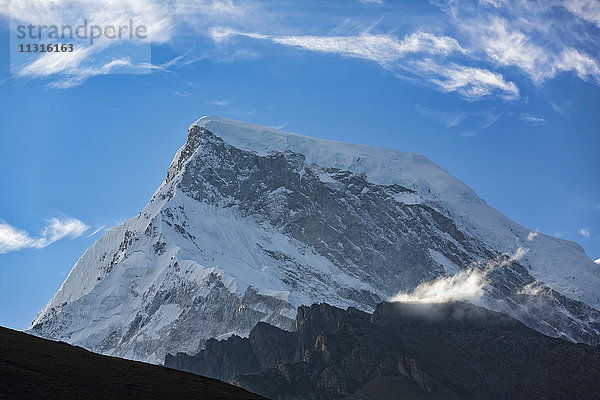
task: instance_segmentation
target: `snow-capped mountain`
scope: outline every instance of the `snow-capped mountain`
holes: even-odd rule
[[[164,182],[141,213],[104,234],[78,261],[58,292],[37,316],[28,331],[39,335],[76,344],[102,353],[162,364],[166,353],[197,353],[207,338],[249,333],[258,320],[291,330],[298,305],[319,302],[371,311],[376,304],[401,292],[409,292],[422,283],[472,270],[486,270],[484,293],[477,303],[493,310],[503,311],[545,334],[597,345],[600,335],[600,268],[575,243],[531,231],[506,218],[479,198],[471,189],[420,154],[324,140],[216,117],[203,117],[190,127],[186,144],[177,152]]]

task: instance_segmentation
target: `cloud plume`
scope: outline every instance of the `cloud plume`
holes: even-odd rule
[[[412,293],[399,293],[390,300],[392,301],[436,303],[454,301],[469,300],[479,298],[483,292],[483,288],[486,283],[486,274],[484,271],[472,270],[461,271],[455,275],[430,282],[426,282],[420,285]]]
[[[437,303],[453,301],[478,301],[483,295],[485,286],[488,282],[488,275],[494,270],[505,266],[522,258],[529,251],[519,247],[513,254],[508,257],[504,256],[489,262],[482,268],[471,267],[456,274],[448,277],[442,277],[430,282],[425,282],[416,287],[412,292],[408,293],[401,292],[390,299],[390,301],[430,303]]]

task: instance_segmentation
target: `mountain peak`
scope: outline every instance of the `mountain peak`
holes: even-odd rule
[[[203,117],[190,127],[186,144],[177,152],[165,180],[143,212],[103,235],[79,260],[59,291],[35,319],[30,331],[43,336],[65,340],[103,353],[152,362],[162,362],[165,352],[197,352],[208,338],[248,334],[258,320],[292,330],[298,305],[325,302],[340,307],[371,311],[377,303],[401,293],[411,293],[425,283],[442,282],[443,290],[474,268],[485,274],[481,301],[487,308],[508,313],[530,326],[554,336],[596,344],[598,340],[598,310],[600,277],[597,266],[576,243],[532,233],[485,204],[470,188],[419,154],[319,139],[218,117]]]
[[[461,197],[457,201],[469,200],[478,203],[482,202],[472,190],[442,168],[419,153],[391,149],[318,138],[281,130],[270,127],[228,119],[216,116],[204,116],[191,125],[190,129],[194,127],[204,128],[227,143],[239,149],[252,152],[260,156],[264,156],[279,152],[291,151],[303,155],[306,162],[328,168],[335,168],[366,175],[371,183],[383,185],[401,185],[418,191],[426,195],[430,193],[451,194]]]

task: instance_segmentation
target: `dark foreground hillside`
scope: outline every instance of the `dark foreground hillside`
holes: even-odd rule
[[[86,400],[99,399],[260,399],[261,397],[217,380],[153,365],[100,355],[63,343],[50,341],[12,330],[0,327],[0,399],[82,399]]]
[[[296,322],[297,332],[288,332],[264,323],[257,324],[247,339],[233,336],[226,341],[208,340],[205,350],[193,356],[182,354],[167,356],[165,365],[232,382],[273,399],[345,399],[349,400],[418,399],[470,400],[481,399],[566,399],[600,399],[600,348],[551,338],[529,328],[511,317],[465,303],[442,304],[380,303],[372,315],[351,308],[346,311],[324,304],[299,308]]]

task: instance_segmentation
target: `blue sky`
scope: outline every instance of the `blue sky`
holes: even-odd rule
[[[105,230],[140,212],[160,183],[175,152],[185,141],[188,126],[202,115],[219,115],[314,136],[422,153],[473,188],[489,204],[526,227],[578,242],[592,259],[600,258],[600,106],[600,3],[588,0],[524,2],[506,0],[407,2],[373,1],[220,1],[114,2],[107,0],[71,18],[93,15],[97,20],[110,20],[118,10],[144,19],[152,31],[152,42],[137,44],[151,49],[151,66],[133,58],[118,58],[135,73],[119,74],[99,54],[85,53],[76,59],[38,60],[34,74],[10,72],[11,46],[8,9],[0,4],[0,163],[3,173],[0,195],[0,325],[22,330],[58,289],[76,260]],[[25,0],[12,10],[14,20],[52,17],[51,10],[33,7]],[[116,50],[108,43],[102,55]]]

